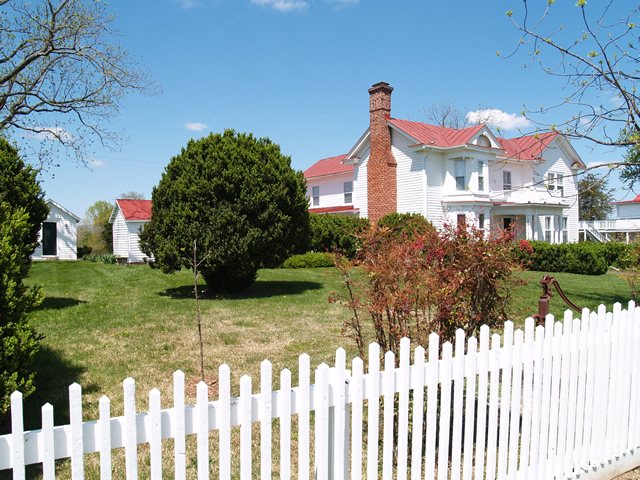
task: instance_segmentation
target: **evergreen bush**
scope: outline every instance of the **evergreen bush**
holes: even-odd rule
[[[293,256],[289,258],[283,263],[282,268],[319,268],[334,267],[334,259],[333,255],[327,252],[309,252],[307,253]]]

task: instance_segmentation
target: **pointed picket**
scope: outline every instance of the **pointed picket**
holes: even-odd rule
[[[368,420],[367,443],[367,479],[374,479],[378,478],[378,467],[379,419],[379,406],[380,384],[379,368],[380,360],[380,348],[378,344],[374,343],[369,346],[369,361],[367,378]]]
[[[186,480],[186,448],[185,415],[185,377],[182,371],[178,370],[173,374],[174,386],[174,409],[175,427],[174,450],[174,471],[176,480]]]
[[[266,480],[271,479],[271,473],[272,469],[271,462],[272,426],[272,365],[269,361],[265,360],[261,364],[261,382],[260,435],[261,469],[261,479]]]
[[[161,395],[158,389],[154,388],[149,393],[150,431],[150,473],[152,479],[162,479],[162,441],[161,418]]]
[[[100,470],[101,480],[111,480],[112,476],[111,433],[110,402],[109,398],[105,396],[101,396],[99,403],[100,417],[99,421],[100,441]]]
[[[363,362],[361,358],[357,357],[352,360],[352,373],[350,386],[352,410],[352,444],[351,467],[352,478],[362,478],[363,440],[363,405],[364,395],[363,372]]]

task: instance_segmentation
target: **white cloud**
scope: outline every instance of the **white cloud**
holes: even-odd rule
[[[587,168],[591,169],[595,168],[604,167],[608,167],[610,163],[609,163],[602,161],[593,161],[595,162],[590,162],[586,164]]]
[[[44,140],[54,140],[59,139],[63,141],[71,141],[75,139],[74,135],[73,135],[62,127],[48,127],[37,133],[33,133],[29,135],[29,137]]]
[[[251,0],[251,3],[262,6],[267,7],[272,7],[277,10],[285,13],[290,11],[303,9],[308,7],[308,3],[304,1],[298,0]]]
[[[326,0],[330,3],[336,3],[342,5],[356,4],[359,3],[359,0]]]
[[[201,131],[207,129],[208,127],[206,124],[198,122],[190,122],[185,124],[185,126],[188,130],[197,131]]]
[[[496,109],[487,109],[483,110],[468,112],[466,116],[467,120],[473,123],[487,123],[502,130],[515,130],[521,128],[526,128],[531,126],[532,122],[522,115],[512,114]]]
[[[196,1],[192,0],[178,0],[182,7],[183,8],[187,9],[190,8],[197,6],[198,4]]]
[[[95,167],[104,167],[106,166],[105,162],[98,160],[94,159],[91,159],[90,164],[90,166]]]

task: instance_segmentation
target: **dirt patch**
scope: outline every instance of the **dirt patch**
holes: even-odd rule
[[[197,396],[197,385],[202,381],[202,377],[198,375],[199,376],[190,376],[185,378],[185,394],[187,397],[196,398]],[[219,393],[218,379],[210,375],[205,374],[205,380],[204,380],[208,387],[208,396],[209,400],[211,400],[218,397]]]

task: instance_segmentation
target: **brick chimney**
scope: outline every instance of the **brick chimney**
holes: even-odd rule
[[[397,164],[391,151],[391,133],[386,121],[390,118],[392,87],[383,81],[374,85],[369,89],[370,99],[370,154],[367,171],[368,211],[368,218],[374,223],[388,213],[397,212]]]

